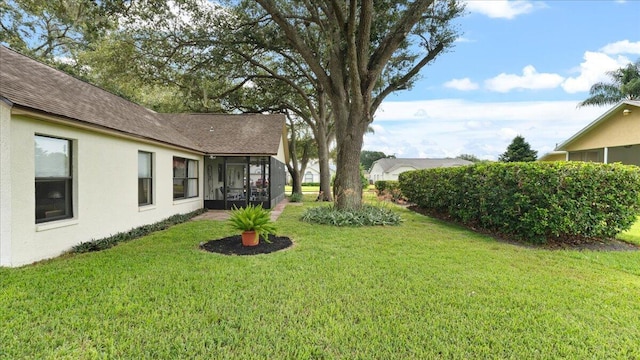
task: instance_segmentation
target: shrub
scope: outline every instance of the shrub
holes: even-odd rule
[[[164,230],[172,226],[186,221],[202,213],[206,212],[206,209],[198,209],[198,210],[185,214],[178,214],[153,224],[141,226],[128,231],[115,234],[105,238],[83,242],[77,245],[73,246],[71,252],[76,253],[84,253],[104,250],[114,246],[121,242],[127,241],[142,237],[154,232]]]
[[[378,196],[383,198],[397,203],[401,203],[406,200],[402,193],[399,185],[399,181],[387,180],[380,180],[375,182],[375,186]]]
[[[573,162],[548,162],[542,163],[493,163],[454,168],[441,168],[407,172],[400,175],[400,187],[407,198],[421,207],[447,215],[459,221],[493,231],[513,235],[527,241],[540,243],[550,239],[560,241],[566,238],[610,238],[627,229],[633,224],[639,209],[640,168],[618,164],[608,164]]]
[[[378,192],[380,194],[387,190],[390,190],[398,188],[399,190],[399,181],[387,180],[379,180],[375,182],[375,188]]]
[[[303,194],[299,193],[292,193],[289,197],[289,201],[292,202],[302,202],[303,200]]]
[[[316,187],[320,186],[320,183],[316,182],[303,182],[301,185],[301,186]]]
[[[382,207],[367,205],[363,205],[359,210],[340,210],[333,206],[325,206],[310,208],[303,213],[301,220],[310,223],[338,226],[364,226],[387,225],[399,225],[402,221],[399,215],[390,209]]]

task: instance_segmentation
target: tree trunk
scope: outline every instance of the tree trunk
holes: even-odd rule
[[[301,176],[300,172],[296,167],[288,165],[287,163],[287,167],[291,176],[292,180],[292,194],[297,193],[302,193]]]
[[[348,114],[340,111],[333,114],[336,116],[349,116],[348,120],[344,119],[340,120],[336,118],[336,122],[341,121],[345,126],[337,129],[336,138],[338,145],[336,176],[334,186],[334,196],[337,209],[359,209],[362,205],[362,185],[360,173],[360,155],[363,143],[363,139],[366,128],[363,124],[367,120],[362,118],[364,111],[358,111],[357,106],[351,105]]]
[[[331,175],[329,165],[329,138],[324,124],[318,124],[315,130],[315,136],[318,148],[318,154],[320,177],[320,189],[321,195],[318,200],[325,201],[332,201],[331,180]]]

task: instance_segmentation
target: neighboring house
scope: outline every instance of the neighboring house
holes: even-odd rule
[[[310,160],[306,167],[305,172],[302,176],[302,183],[320,183],[320,175],[319,160]],[[333,177],[335,174],[335,166],[330,160],[329,167],[330,173],[330,177]],[[291,176],[287,171],[287,182],[291,184]]]
[[[625,100],[618,103],[598,118],[564,142],[557,146],[554,152],[545,155],[539,160],[544,161],[560,160],[610,163],[619,162],[625,164],[640,166],[640,101]]]
[[[254,203],[270,207],[284,198],[286,152],[285,120],[283,115],[159,114],[6,48],[0,45],[0,266],[18,266],[57,256],[77,244],[156,222],[175,214],[185,213],[205,207],[222,209]]]
[[[435,159],[422,159],[400,158],[382,158],[373,163],[369,172],[369,180],[374,183],[380,180],[398,180],[398,175],[403,172],[413,170],[433,168],[444,167],[450,167],[470,165],[474,163],[469,161],[455,158]]]

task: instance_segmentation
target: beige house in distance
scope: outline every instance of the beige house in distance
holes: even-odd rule
[[[624,164],[640,166],[640,101],[626,100],[620,102],[591,123],[564,142],[558,145],[554,151],[545,155],[538,160],[542,161],[580,161],[610,163],[620,162]]]

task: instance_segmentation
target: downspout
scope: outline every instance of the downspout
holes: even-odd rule
[[[607,164],[608,164],[608,147],[604,147],[604,163]]]

